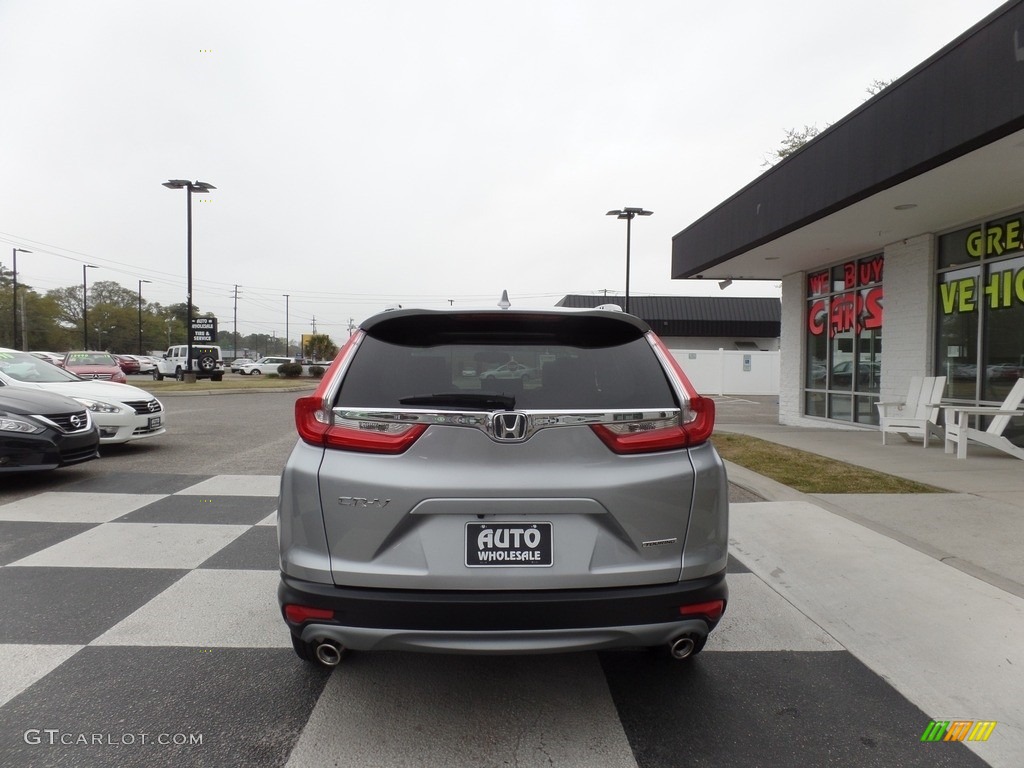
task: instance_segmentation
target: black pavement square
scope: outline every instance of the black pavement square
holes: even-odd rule
[[[9,564],[92,528],[95,524],[85,523],[68,523],[17,521],[0,521],[0,566]]]
[[[125,618],[184,575],[186,570],[152,569],[40,567],[8,566],[0,569],[0,604],[5,608],[0,614],[0,642],[36,644],[87,644]]]
[[[297,663],[292,649],[208,649],[169,647],[86,647],[0,708],[0,765],[27,768],[35,766],[72,766],[76,768],[154,766],[283,766],[321,693],[330,673],[312,665]],[[75,743],[80,734],[89,742],[97,734],[101,743]]]
[[[824,766],[930,768],[949,766],[984,768],[987,764],[961,744],[922,744],[920,738],[932,716],[919,709],[848,652],[761,652],[708,652],[682,663],[665,658],[659,664],[642,654],[608,652],[599,654],[616,707],[640,768],[676,768],[680,766],[758,766],[793,765],[793,754],[801,754],[801,765]]]
[[[209,524],[254,525],[268,516],[277,508],[277,497],[230,496],[222,495],[205,496],[195,495],[168,496],[131,512],[117,519],[117,523]]]
[[[198,567],[206,569],[269,570],[277,571],[280,567],[280,562],[277,538],[277,529],[273,526],[254,526],[204,562]]]

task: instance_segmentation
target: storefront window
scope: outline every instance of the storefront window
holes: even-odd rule
[[[1024,256],[994,263],[987,268],[986,290],[989,294],[986,298],[987,315],[984,334],[985,366],[982,378],[982,399],[1002,402],[1018,378],[1024,375]]]
[[[939,240],[939,265],[937,306],[938,326],[936,359],[938,372],[947,376],[949,396],[957,400],[990,404],[1000,404],[1018,379],[1024,376],[1024,216],[1024,212],[941,236]],[[1014,419],[1004,435],[1019,444],[1024,444],[1024,419]]]
[[[875,404],[880,387],[883,290],[882,286],[883,256],[877,255],[865,259],[853,260],[807,275],[807,323],[805,373],[805,415],[862,423],[878,424]]]
[[[940,374],[947,377],[946,393],[949,398],[956,400],[976,400],[978,348],[979,314],[976,301],[977,287],[981,271],[979,267],[949,271],[941,275],[937,300],[939,307],[937,369]]]

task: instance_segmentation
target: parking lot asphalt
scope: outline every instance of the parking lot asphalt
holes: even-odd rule
[[[1024,751],[1023,653],[1024,603],[1020,596],[927,549],[927,536],[886,516],[891,497],[875,497],[877,521],[847,501],[802,495],[730,465],[731,479],[758,500],[731,503],[730,607],[703,654],[687,665],[661,665],[635,652],[533,657],[465,657],[357,653],[330,674],[295,659],[274,598],[277,565],[273,514],[278,473],[292,443],[291,408],[295,393],[241,396],[167,398],[171,439],[116,451],[76,472],[0,492],[0,643],[0,765],[603,766],[674,768],[679,765],[1017,766]],[[789,436],[769,398],[717,398],[720,429]],[[990,741],[970,744],[921,744],[920,736],[930,719],[996,721]],[[818,440],[862,445],[866,454],[882,452],[878,434],[825,431]],[[942,450],[897,444],[885,447],[941,462]],[[986,561],[993,576],[1012,580],[1012,570]],[[797,447],[817,445],[805,432]],[[971,539],[967,524],[953,538]]]

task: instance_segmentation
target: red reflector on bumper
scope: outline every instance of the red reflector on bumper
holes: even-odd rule
[[[334,614],[332,610],[308,607],[299,605],[289,604],[284,607],[284,613],[287,620],[294,623],[302,623],[313,619],[330,620],[334,619]]]
[[[689,605],[680,606],[679,611],[681,616],[702,616],[707,618],[712,621],[716,621],[720,619],[724,612],[724,606],[725,604],[723,600],[716,600],[707,602]]]

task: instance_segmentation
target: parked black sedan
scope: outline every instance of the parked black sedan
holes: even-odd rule
[[[81,403],[63,396],[31,389],[0,386],[0,474],[49,470],[98,458],[99,433],[88,411]]]

